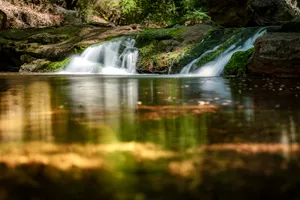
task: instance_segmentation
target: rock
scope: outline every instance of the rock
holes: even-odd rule
[[[279,32],[300,32],[300,21],[296,20],[298,21],[293,21],[285,23],[284,23],[278,31]]]
[[[255,51],[248,65],[248,73],[251,75],[265,75],[279,77],[300,77],[300,33],[269,33],[257,39],[255,43]]]
[[[226,0],[222,1],[216,0],[209,0],[208,2],[209,14],[213,20],[223,26],[230,27],[254,26],[259,25],[274,25],[281,24],[288,21],[292,20],[300,16],[300,10],[297,5],[297,1],[283,0]]]
[[[1,9],[0,11],[0,30],[5,30],[6,29],[7,17],[6,13],[4,13]]]
[[[228,76],[241,76],[245,74],[247,64],[250,58],[254,51],[254,48],[252,48],[246,51],[241,51],[234,53],[230,60],[227,64],[224,69],[223,75]]]
[[[46,65],[50,63],[50,61],[48,61],[45,59],[39,59],[32,61],[33,62],[23,64],[20,68],[20,72],[30,72],[39,71],[39,69]]]
[[[55,35],[45,32],[47,33],[42,33],[33,35],[29,37],[28,38],[28,42],[31,43],[48,44],[52,44],[60,42],[69,38],[68,37],[67,35]]]
[[[248,0],[247,15],[247,19],[246,24],[251,25],[272,25],[281,24],[284,22],[292,20],[296,18],[300,14],[299,9],[297,5],[293,5],[290,1],[284,0]]]
[[[187,52],[203,39],[213,28],[212,26],[199,24],[193,26],[176,28],[156,29],[149,29],[145,30],[138,35],[136,39],[136,45],[139,49],[139,59],[137,65],[137,71],[140,73],[175,73],[179,71],[179,63],[182,57],[187,54]]]
[[[63,17],[63,25],[79,25],[83,23],[83,21],[79,11],[75,10],[68,10],[61,7],[56,7],[56,12],[62,15]]]

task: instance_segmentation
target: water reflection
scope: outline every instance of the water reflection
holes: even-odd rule
[[[1,140],[4,141],[22,141],[25,125],[25,121],[24,123],[25,115],[24,117],[25,112],[24,97],[24,87],[20,86],[19,87],[13,88],[1,93],[0,102],[0,126]]]
[[[277,85],[283,85],[290,90],[282,90],[278,93],[266,94],[265,87],[258,87],[267,84],[268,80],[235,80],[216,78],[203,79],[193,78],[118,78],[91,76],[66,77],[62,76],[55,77],[3,76],[1,82],[0,132],[2,141],[50,141],[62,143],[110,143],[131,141],[152,142],[171,149],[182,149],[201,144],[253,142],[292,144],[299,141],[299,105],[295,96],[299,93],[297,89],[297,83],[286,83],[278,82]],[[285,98],[290,99],[288,107]]]
[[[293,192],[297,194],[298,177],[294,172],[299,170],[299,156],[300,148],[299,141],[300,107],[297,97],[300,93],[298,80],[288,82],[268,80],[246,80],[214,78],[207,79],[191,78],[119,78],[96,76],[0,76],[0,134],[1,138],[0,159],[0,199],[93,199],[203,199],[242,199],[266,197],[286,197]],[[273,89],[283,85],[285,89],[274,92]]]
[[[0,122],[0,129],[2,141],[17,141],[28,140],[51,141],[52,135],[52,119],[51,94],[50,87],[48,82],[41,82],[33,82],[26,85],[19,85],[15,87],[11,87],[7,90],[1,93]],[[9,85],[10,83],[8,80],[7,84]]]

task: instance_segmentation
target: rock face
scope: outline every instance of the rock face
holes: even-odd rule
[[[292,20],[299,16],[300,12],[299,8],[297,4],[297,1],[285,0],[250,0],[248,1],[247,14],[247,23],[251,25],[269,25],[280,24],[284,22]]]
[[[256,41],[255,46],[255,51],[248,65],[248,73],[251,75],[266,75],[280,77],[300,77],[300,33],[270,33],[261,37]]]
[[[297,1],[291,0],[226,0],[222,1],[216,0],[208,0],[209,13],[213,20],[222,25],[228,27],[256,26],[257,25],[270,25],[281,24],[284,22],[292,20],[300,16],[300,5]]]

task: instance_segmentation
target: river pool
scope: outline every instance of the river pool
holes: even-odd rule
[[[300,81],[296,79],[262,79],[208,78],[170,76],[112,76],[90,75],[37,75],[1,74],[0,80],[0,199],[134,199],[138,200],[167,199],[293,199],[300,196],[300,159]]]

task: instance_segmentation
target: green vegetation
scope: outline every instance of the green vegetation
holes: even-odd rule
[[[102,17],[107,20],[116,24],[124,24],[139,23],[163,25],[170,25],[174,24],[179,23],[183,24],[185,21],[189,21],[189,23],[195,23],[209,21],[210,17],[206,13],[206,0],[201,0],[199,1],[193,0],[127,0],[53,0],[58,4],[64,5],[67,9],[72,9],[79,8],[83,17],[87,19],[88,18],[93,15],[97,15]]]
[[[246,66],[250,58],[254,51],[254,48],[250,48],[252,49],[245,51],[236,52],[232,57],[226,66],[225,65],[224,74],[226,76],[232,75],[236,76],[240,76],[244,74],[246,69]]]
[[[62,69],[67,65],[70,63],[71,59],[70,57],[67,58],[61,61],[48,63],[44,65],[43,64],[43,68],[46,67],[46,70],[50,72],[57,71]]]

